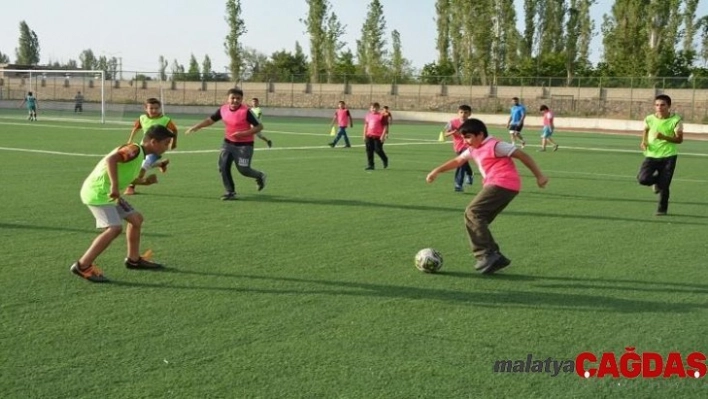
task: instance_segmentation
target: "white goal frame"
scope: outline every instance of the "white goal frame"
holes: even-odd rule
[[[95,80],[99,80],[101,105],[101,124],[105,123],[106,116],[105,95],[105,71],[101,70],[74,70],[52,69],[2,69],[3,74],[27,74],[29,77],[29,86],[31,90],[36,93],[39,93],[39,89],[36,81],[38,76],[49,74],[79,74],[93,76]]]

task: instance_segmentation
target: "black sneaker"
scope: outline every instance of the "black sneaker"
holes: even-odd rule
[[[272,140],[267,140],[267,144],[268,148],[272,148]]]
[[[374,166],[368,166],[363,170],[373,170],[375,169]]]
[[[327,146],[331,146],[329,147],[333,148],[335,147],[335,143],[331,142],[327,144],[329,145]]]
[[[483,274],[489,274],[494,265],[501,259],[501,255],[499,253],[496,252],[487,254],[484,258],[479,259],[474,267]]]
[[[125,266],[129,269],[143,269],[143,270],[147,269],[149,270],[160,269],[164,267],[163,265],[153,262],[147,260],[141,257],[136,261],[134,261],[128,258],[125,259]]]
[[[260,177],[256,179],[257,187],[258,187],[258,191],[262,191],[265,188],[266,184],[266,174],[262,172],[261,177]]]
[[[105,283],[109,281],[103,274],[102,270],[97,267],[96,265],[92,265],[85,269],[81,269],[78,261],[71,265],[70,270],[73,274],[92,282],[97,283]]]
[[[388,161],[383,163],[383,168],[386,169],[388,168]]]
[[[237,198],[236,193],[226,193],[219,198],[223,201],[230,201],[237,200]]]

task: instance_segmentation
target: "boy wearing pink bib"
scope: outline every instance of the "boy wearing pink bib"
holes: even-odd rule
[[[186,134],[191,134],[220,120],[225,124],[224,138],[218,164],[226,194],[221,197],[222,200],[236,200],[237,196],[231,170],[232,165],[236,163],[236,168],[241,175],[255,179],[259,191],[264,189],[266,182],[266,174],[251,167],[254,145],[254,136],[262,130],[263,126],[247,105],[243,104],[243,91],[237,88],[233,88],[228,91],[227,102],[218,109],[214,114],[187,130]]]
[[[363,132],[363,139],[365,143],[367,159],[367,166],[364,170],[374,170],[374,152],[381,158],[385,170],[388,166],[388,158],[383,149],[383,145],[388,137],[388,117],[380,111],[380,104],[376,102],[370,104],[370,111],[365,118]]]
[[[469,160],[474,160],[483,178],[483,188],[475,197],[465,210],[465,223],[470,243],[477,262],[474,268],[484,274],[491,274],[509,265],[511,261],[502,254],[488,227],[500,212],[511,202],[521,189],[521,179],[512,158],[520,160],[535,176],[539,187],[544,188],[549,180],[530,156],[512,144],[504,142],[489,136],[486,125],[480,119],[467,119],[458,130],[469,147],[463,153],[432,170],[425,179],[429,183],[433,182],[439,174],[457,168]]]
[[[336,122],[338,127],[338,131],[336,136],[334,140],[328,144],[333,148],[336,146],[340,139],[344,139],[345,144],[344,148],[350,148],[351,146],[346,130],[348,126],[353,128],[353,120],[350,112],[346,107],[345,101],[339,101],[337,110],[335,111],[334,116],[332,120],[332,127],[334,127]]]

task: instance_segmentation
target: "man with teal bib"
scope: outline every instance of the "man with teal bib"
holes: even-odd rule
[[[671,106],[671,97],[662,94],[655,97],[654,103],[655,113],[646,117],[643,137],[640,146],[644,153],[645,157],[638,174],[637,179],[641,185],[652,186],[655,193],[659,195],[659,202],[655,216],[663,216],[667,215],[670,192],[670,187],[677,161],[677,144],[683,143],[683,124],[680,116],[670,112]]]

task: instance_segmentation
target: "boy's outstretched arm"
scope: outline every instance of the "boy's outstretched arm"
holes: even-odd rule
[[[548,183],[548,179],[542,172],[535,161],[526,153],[523,150],[517,149],[511,155],[512,158],[518,159],[533,173],[537,180],[538,187],[544,188]]]
[[[439,166],[434,169],[427,175],[426,180],[428,183],[432,183],[440,173],[443,173],[450,170],[455,169],[459,167],[464,164],[467,160],[463,157],[456,157],[446,162]]]

